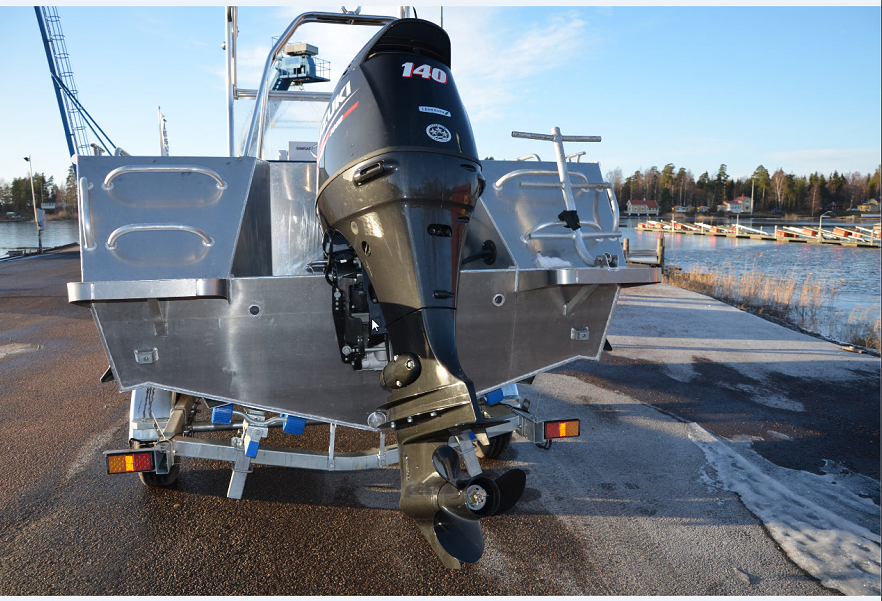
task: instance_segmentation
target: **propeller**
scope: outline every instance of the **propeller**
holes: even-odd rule
[[[479,560],[483,552],[484,544],[479,519],[500,514],[512,508],[520,498],[525,488],[526,474],[520,469],[510,470],[495,480],[482,475],[466,480],[460,480],[459,456],[454,449],[447,445],[441,445],[432,453],[432,460],[436,471],[446,482],[438,492],[437,502],[439,507],[432,520],[432,528],[439,544],[449,555],[462,562],[473,563]]]

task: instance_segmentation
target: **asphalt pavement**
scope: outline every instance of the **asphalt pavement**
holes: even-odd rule
[[[544,417],[581,418],[582,436],[555,443],[548,452],[518,438],[502,458],[483,463],[491,476],[516,466],[528,472],[527,491],[510,513],[482,521],[486,548],[481,561],[454,572],[443,568],[412,522],[398,511],[398,467],[354,473],[330,473],[257,466],[249,477],[242,501],[226,499],[229,464],[186,459],[178,483],[170,489],[144,487],[135,476],[106,476],[102,450],[126,448],[128,395],[97,381],[108,364],[89,310],[68,304],[65,283],[79,279],[78,252],[74,251],[0,263],[0,482],[0,594],[334,595],[781,594],[835,594],[789,558],[738,495],[715,482],[704,451],[693,441],[695,423],[737,444],[751,444],[770,459],[817,472],[827,459],[878,479],[879,359],[839,354],[835,346],[803,336],[691,293],[681,297],[658,286],[626,291],[613,321],[612,350],[601,363],[579,362],[540,376],[524,390]],[[367,432],[337,430],[340,451],[376,447],[376,438]],[[294,444],[316,449],[327,445],[328,429],[312,425]],[[714,337],[698,327],[703,317],[722,323],[747,319]],[[850,392],[824,404],[825,395],[835,395],[837,383]],[[762,403],[749,398],[760,387],[769,392]],[[275,429],[268,444],[292,440]],[[855,428],[869,415],[867,432]]]

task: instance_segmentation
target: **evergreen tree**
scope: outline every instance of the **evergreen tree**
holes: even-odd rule
[[[763,165],[759,165],[756,169],[751,177],[755,188],[760,191],[760,202],[758,203],[760,207],[768,208],[765,196],[767,187],[771,187],[771,181],[769,172]]]
[[[685,168],[681,167],[675,176],[674,185],[678,193],[678,204],[683,205],[684,203],[684,189],[686,184],[687,178],[687,172]]]
[[[14,178],[11,187],[12,197],[11,202],[14,211],[22,214],[29,210],[32,212],[32,197],[30,183],[28,176],[21,178]]]
[[[714,180],[714,185],[713,190],[714,194],[713,198],[716,204],[721,204],[725,199],[725,186],[729,178],[727,171],[727,167],[725,164],[721,164],[717,174]]]
[[[882,179],[882,165],[879,165],[875,171],[872,177],[869,178],[866,185],[867,196],[868,200],[874,198],[879,200],[880,192],[880,179]]]

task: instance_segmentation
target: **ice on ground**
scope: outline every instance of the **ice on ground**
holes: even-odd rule
[[[663,368],[666,374],[673,379],[683,383],[689,383],[697,377],[698,373],[694,366],[694,356],[691,356],[689,362],[677,362],[663,363]]]
[[[0,360],[17,355],[32,353],[40,349],[41,345],[30,343],[12,343],[8,344],[0,345]]]
[[[710,466],[716,473],[716,481],[723,487],[738,494],[747,508],[763,522],[767,530],[792,561],[821,581],[823,585],[849,595],[879,595],[882,558],[879,533],[870,530],[878,523],[879,509],[871,500],[855,494],[855,487],[841,485],[834,474],[819,476],[775,466],[751,451],[741,454],[728,443],[694,423],[689,425],[689,438],[703,451]],[[869,478],[855,481],[858,488],[879,485]],[[703,481],[709,476],[703,472]]]
[[[552,269],[569,267],[573,266],[571,262],[557,257],[549,257],[545,256],[538,252],[535,261],[538,267],[545,269]]]
[[[751,400],[760,404],[771,407],[798,412],[805,412],[804,405],[797,401],[792,400],[785,396],[772,392],[767,389],[747,384],[737,384],[736,388],[751,395]]]

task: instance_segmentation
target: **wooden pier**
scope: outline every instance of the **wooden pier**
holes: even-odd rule
[[[738,224],[730,225],[710,225],[702,223],[687,223],[672,221],[651,220],[637,224],[636,229],[640,231],[734,238],[814,244],[830,244],[843,246],[869,248],[880,248],[880,229],[857,226],[850,228],[835,226],[829,229],[812,226],[775,226],[774,235],[755,228]]]

